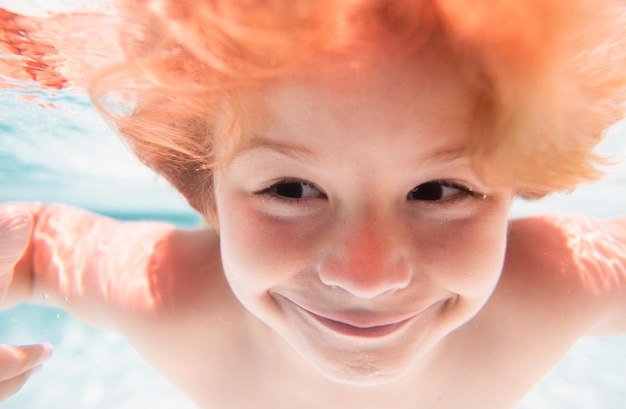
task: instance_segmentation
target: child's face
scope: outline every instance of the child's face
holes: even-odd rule
[[[233,291],[246,308],[284,337],[317,368],[334,380],[355,384],[376,384],[396,379],[482,308],[498,281],[503,262],[508,214],[513,189],[486,187],[474,173],[464,152],[474,100],[451,66],[431,52],[425,52],[418,61],[368,62],[331,71],[322,69],[274,82],[243,99],[245,145],[230,164],[216,171],[216,207],[224,269]]]

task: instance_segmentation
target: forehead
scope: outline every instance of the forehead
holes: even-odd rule
[[[240,120],[242,135],[241,148],[255,144],[256,139],[286,141],[306,145],[331,142],[337,150],[356,143],[369,145],[409,142],[406,134],[414,134],[419,139],[427,137],[429,142],[461,147],[467,139],[476,99],[465,76],[449,56],[430,46],[411,56],[396,56],[383,50],[375,54],[344,58],[321,56],[314,64],[268,82],[243,95],[240,101],[242,112]],[[325,135],[334,135],[331,141]]]

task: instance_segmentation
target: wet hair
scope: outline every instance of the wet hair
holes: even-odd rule
[[[124,19],[121,35],[126,61],[101,72],[90,90],[96,106],[111,120],[139,158],[168,179],[198,211],[206,213],[212,204],[212,170],[235,153],[241,141],[240,123],[246,119],[237,102],[239,93],[314,63],[318,55],[340,55],[347,59],[380,42],[391,52],[417,55],[420,49],[434,43],[444,47],[452,62],[464,68],[467,83],[477,94],[471,141],[467,148],[475,170],[488,183],[512,183],[520,197],[535,198],[554,192],[574,189],[581,182],[598,178],[603,159],[592,151],[607,128],[624,117],[626,96],[626,8],[621,1],[587,0],[326,0],[133,0],[120,3],[119,10]]]

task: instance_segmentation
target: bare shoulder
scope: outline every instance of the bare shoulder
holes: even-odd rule
[[[219,247],[219,239],[215,231],[210,228],[195,230],[172,229],[166,234],[154,245],[146,270],[146,279],[150,284],[149,296],[155,309],[152,313],[178,315],[186,311],[194,311],[220,303],[227,283],[223,275]]]
[[[174,381],[194,383],[189,377],[195,373],[197,362],[222,362],[217,359],[221,351],[228,350],[228,332],[240,327],[229,323],[244,321],[244,313],[230,290],[222,271],[218,236],[213,229],[184,230],[170,224],[150,221],[124,222],[63,205],[45,205],[38,210],[28,257],[33,263],[24,262],[24,270],[32,270],[32,290],[30,301],[62,308],[88,324],[122,334],[152,366]]]
[[[39,213],[33,237],[32,267],[34,272],[33,300],[42,300],[41,293],[47,294],[45,303],[54,303],[93,325],[121,331],[154,321],[163,324],[169,316],[178,315],[200,308],[206,309],[212,301],[212,295],[222,294],[217,288],[223,282],[219,252],[219,239],[212,229],[182,230],[170,224],[144,221],[124,222],[63,205],[48,205]]]
[[[602,335],[626,332],[626,219],[603,220],[571,215],[549,215],[511,221],[506,258],[502,279],[494,296],[514,300],[533,307],[529,309],[536,314],[535,319],[556,323],[560,326],[567,327],[584,335]]]

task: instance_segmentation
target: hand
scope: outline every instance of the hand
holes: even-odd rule
[[[11,282],[15,265],[22,257],[28,246],[33,225],[32,213],[27,208],[9,204],[0,205],[0,304],[4,298]],[[47,344],[20,346],[0,345],[0,403],[15,394],[33,374],[39,370],[42,364],[50,358],[52,350],[51,346]]]
[[[6,204],[0,206],[0,304],[2,304],[9,286],[11,282],[15,265],[23,255],[28,245],[33,225],[33,218],[31,213],[25,208],[21,208],[17,205]]]
[[[20,346],[0,345],[0,402],[2,402],[11,396],[17,393],[29,378],[41,368],[42,364],[50,358],[52,350],[51,346],[47,344]]]

